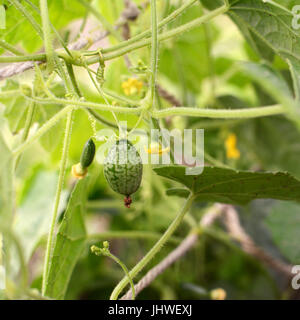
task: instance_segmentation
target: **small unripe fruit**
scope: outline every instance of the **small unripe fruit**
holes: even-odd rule
[[[111,188],[117,193],[122,194],[126,196],[124,200],[125,206],[129,208],[131,203],[130,195],[137,191],[140,185],[142,178],[143,169],[142,160],[138,152],[132,144],[126,139],[121,139],[116,142],[110,149],[106,158],[104,162],[104,174],[107,181]]]

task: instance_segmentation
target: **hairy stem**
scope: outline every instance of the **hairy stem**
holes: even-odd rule
[[[73,105],[85,108],[85,107],[98,110],[107,111],[111,111],[123,113],[129,113],[134,114],[138,113],[144,109],[142,106],[129,108],[130,107],[111,106],[111,105],[95,103],[96,102],[92,102],[77,100],[73,100],[72,103]],[[70,100],[57,98],[48,99],[36,98],[32,98],[26,97],[30,100],[31,100],[44,104],[55,104],[66,105],[70,105]]]
[[[21,144],[25,143],[25,142],[28,138],[29,133],[32,123],[34,115],[35,110],[35,106],[36,107],[34,102],[30,102],[27,113],[24,127],[21,139]],[[16,167],[17,167],[20,160],[20,154],[16,159]]]
[[[48,234],[48,238],[44,266],[43,275],[42,290],[42,294],[45,295],[47,287],[48,281],[48,274],[51,260],[51,256],[53,248],[54,242],[54,233],[60,201],[63,185],[66,168],[69,149],[71,137],[72,125],[73,112],[73,108],[67,111],[69,111],[67,116],[66,127],[64,141],[63,146],[63,150],[61,162],[58,182],[55,199],[50,229]]]
[[[68,106],[57,113],[42,126],[35,134],[35,135],[17,147],[13,152],[13,156],[16,157],[20,154],[28,147],[37,140],[44,134],[49,130],[62,118],[73,108],[70,106]],[[69,103],[70,105],[70,100]]]
[[[179,35],[203,24],[217,16],[224,13],[228,10],[227,6],[222,6],[192,21],[171,30],[163,33],[158,36],[158,41],[163,41]],[[127,53],[140,48],[147,46],[151,43],[151,39],[145,39],[128,44],[120,49],[116,50],[110,50],[113,51],[109,54],[103,54],[104,61],[116,58],[122,56]],[[42,54],[29,55],[25,56],[4,57],[0,57],[0,63],[12,62],[33,61],[46,61],[46,55],[42,53]],[[60,49],[57,53],[60,58],[66,59],[73,64],[82,66],[82,62],[75,59],[72,59],[61,50]],[[90,58],[87,62],[88,65],[93,64],[98,62],[99,58],[98,54],[95,53],[95,57]]]
[[[124,272],[130,284],[131,288],[132,299],[134,300],[135,298],[135,289],[133,281],[126,266],[121,260],[111,253],[109,253],[109,257],[115,261],[116,263],[120,265]]]
[[[157,66],[158,54],[158,37],[157,22],[156,1],[157,0],[151,0],[151,28],[152,30],[151,35],[152,33],[151,42],[151,69],[150,86],[150,90],[151,108],[155,109],[155,105],[156,101],[155,97],[156,89],[155,85],[156,81]]]
[[[43,34],[42,30],[40,26],[33,17],[28,11],[20,2],[21,1],[15,0],[9,0],[9,2],[13,4],[21,13],[31,24],[36,31],[39,36],[43,39]]]
[[[169,31],[163,33],[158,36],[158,41],[163,41],[179,35],[185,32],[197,27],[219,15],[224,13],[229,9],[225,6],[216,9],[200,17],[195,19],[192,21],[182,25]],[[116,58],[121,56],[131,51],[147,46],[151,43],[151,39],[143,39],[118,50],[112,52],[108,54],[104,54],[104,60],[108,60]],[[88,64],[96,63],[98,58],[94,57],[88,60]]]
[[[287,112],[283,106],[279,105],[273,105],[275,106],[258,107],[254,108],[236,109],[208,109],[187,107],[167,108],[162,110],[154,111],[152,115],[155,118],[162,118],[175,115],[194,117],[218,118],[227,119],[232,119],[251,118],[267,116],[283,114]]]
[[[192,193],[186,200],[182,208],[171,224],[163,235],[156,243],[152,248],[144,257],[129,273],[132,280],[150,261],[160,250],[164,244],[165,244],[175,231],[180,224],[188,210],[189,210],[192,204],[194,197]],[[117,300],[120,294],[125,287],[128,283],[127,277],[124,277],[115,288],[112,293],[110,299],[113,300]]]
[[[55,58],[54,56],[55,54],[52,42],[52,38],[50,20],[49,16],[47,0],[40,0],[40,9],[42,21],[43,31],[44,44],[46,53],[47,61],[47,67],[49,71],[53,71],[53,70],[55,66]]]
[[[13,46],[8,43],[4,40],[0,40],[0,48],[1,46],[4,50],[5,49],[10,52],[18,56],[22,56],[23,54],[24,53],[20,51]]]
[[[150,37],[151,35],[151,29],[149,29],[131,38],[126,41],[124,41],[119,44],[112,46],[108,48],[105,48],[101,51],[104,53],[112,52],[113,51],[123,48],[144,38]],[[170,15],[165,18],[159,23],[158,24],[158,29],[159,29],[166,25],[175,19],[181,14],[189,7],[193,4],[199,0],[189,0],[184,4],[180,7],[172,12]]]

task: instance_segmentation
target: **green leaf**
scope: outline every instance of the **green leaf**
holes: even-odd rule
[[[173,180],[179,182],[184,185],[196,195],[198,201],[208,201],[235,204],[246,204],[252,200],[259,199],[270,198],[284,200],[293,200],[300,201],[300,182],[287,173],[281,172],[274,173],[264,172],[257,172],[237,171],[228,169],[213,167],[205,167],[202,174],[193,176],[185,174],[186,167],[182,166],[164,166],[153,169],[159,175]],[[183,195],[182,190],[176,194]]]
[[[287,83],[280,73],[276,71],[269,66],[265,64],[260,64],[249,62],[243,62],[238,64],[244,73],[248,75],[251,79],[257,83],[278,103],[282,105],[286,108],[287,112],[287,117],[292,121],[300,128],[300,118],[299,107],[293,98],[293,95]],[[296,70],[295,72],[295,77],[297,77]]]
[[[188,196],[190,193],[189,189],[183,188],[171,188],[166,190],[166,194],[169,196],[175,196],[184,197],[188,197]]]
[[[292,65],[293,69],[297,72],[299,78],[300,62],[300,31],[293,29],[292,24],[294,16],[290,10],[269,3],[265,3],[260,0],[242,0],[231,7],[229,14],[231,17],[243,31],[247,30],[249,34],[254,34],[255,36],[250,43],[256,45],[256,49],[260,47],[261,43],[265,43],[259,52],[265,51],[266,46],[271,49],[288,63]],[[263,58],[267,57],[262,54]]]
[[[6,27],[6,13],[5,8],[2,4],[0,7],[0,29],[5,29]]]
[[[238,132],[239,148],[241,152],[245,157],[249,157],[249,161],[258,160],[258,166],[264,170],[277,171],[286,171],[298,178],[300,178],[300,169],[299,165],[300,151],[300,147],[299,143],[300,139],[300,134],[298,129],[288,120],[281,116],[276,116],[257,119],[240,124]]]
[[[242,22],[267,45],[279,55],[286,59],[292,56],[299,60],[300,58],[300,45],[299,40],[300,36],[300,32],[292,28],[292,21],[294,17],[292,13],[288,9],[280,8],[274,5],[258,0],[241,0],[230,8],[230,16],[237,18]]]
[[[25,260],[28,261],[36,245],[42,236],[47,233],[51,220],[52,208],[56,190],[57,180],[57,174],[53,172],[39,171],[32,181],[30,181],[30,187],[21,206],[17,212],[15,227],[15,231],[19,238],[23,246],[24,256]]]
[[[0,29],[0,37],[12,45],[21,44],[29,54],[38,50],[42,47],[42,40],[35,30],[25,17],[12,5],[9,2],[6,12],[6,29]],[[71,21],[84,16],[85,12],[77,1],[71,0],[49,0],[48,3],[51,22],[57,30],[67,26]],[[26,2],[21,0],[21,4],[25,7],[26,11],[30,13],[39,25],[41,26],[41,19],[39,13]],[[37,8],[39,8],[39,0],[31,0],[31,3]]]
[[[224,1],[222,0],[213,0],[215,1],[207,0],[199,0],[202,4],[202,5],[210,10],[213,10],[224,5]],[[227,2],[231,5],[235,3],[239,2],[239,0],[230,0]]]
[[[0,152],[1,156],[0,167],[0,225],[10,225],[13,215],[13,157],[11,151],[7,145],[3,135],[4,131],[3,126],[4,128],[4,121],[0,117]]]
[[[78,181],[72,193],[57,235],[48,275],[48,284],[46,290],[46,295],[56,299],[63,299],[72,273],[76,263],[80,256],[85,245],[86,231],[83,216],[87,194],[87,185],[88,179],[86,178]]]
[[[295,203],[289,203],[279,203],[271,209],[271,212],[265,221],[268,228],[271,233],[273,240],[279,248],[281,252],[285,257],[289,259],[291,263],[296,264],[300,264],[300,250],[299,241],[300,219],[300,208],[299,204]]]
[[[276,71],[269,66],[265,64],[261,64],[250,62],[242,62],[238,64],[242,71],[254,81],[258,83],[265,91],[279,103],[284,104],[288,109],[290,106],[290,104],[294,104],[293,100],[293,96],[291,91],[287,83],[280,73]]]

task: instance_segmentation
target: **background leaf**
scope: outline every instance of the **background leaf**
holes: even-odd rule
[[[300,201],[300,182],[287,173],[280,172],[274,173],[255,172],[237,171],[228,169],[213,167],[205,167],[203,173],[199,175],[193,176],[184,174],[186,167],[182,166],[163,166],[153,169],[157,174],[181,183],[183,184],[197,195],[197,200],[236,204],[245,204],[252,200],[257,199],[269,198],[285,200],[295,200]],[[182,196],[182,190],[176,194]]]
[[[0,117],[0,152],[1,156],[0,167],[0,224],[5,225],[9,225],[9,222],[12,221],[13,213],[13,159],[11,151],[8,147],[3,135],[5,122]]]
[[[17,213],[16,222],[14,226],[15,230],[18,234],[23,247],[25,260],[28,261],[35,246],[43,235],[45,235],[48,231],[51,220],[51,216],[53,208],[53,203],[55,195],[57,182],[57,175],[55,172],[43,171],[39,171],[36,176],[32,180],[24,200]],[[65,201],[61,201],[62,204]]]
[[[78,181],[72,193],[65,213],[58,232],[49,270],[48,279],[48,285],[46,291],[47,296],[58,299],[63,299],[72,273],[75,265],[84,247],[86,235],[86,231],[83,216],[85,206],[85,202],[87,194],[87,184],[88,180],[86,177],[85,179]]]
[[[270,214],[266,218],[265,222],[268,228],[271,233],[273,240],[276,244],[284,256],[289,259],[291,263],[296,264],[300,264],[300,251],[299,240],[300,218],[300,208],[299,204],[290,202],[286,203],[280,202],[276,206],[272,207]]]

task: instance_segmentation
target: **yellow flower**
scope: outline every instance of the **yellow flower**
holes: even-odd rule
[[[150,148],[146,148],[146,146],[144,146],[145,151],[149,154],[157,154],[161,155],[170,151],[170,148],[169,147],[163,148],[162,147],[160,144],[156,143],[151,143]]]
[[[71,171],[72,174],[75,178],[80,179],[84,178],[86,175],[88,170],[86,169],[88,168],[83,169],[80,163],[73,165]]]
[[[212,290],[210,293],[211,299],[214,300],[224,300],[226,299],[226,295],[227,295],[225,290],[221,288],[219,288]]]
[[[129,78],[128,80],[123,82],[122,84],[122,88],[125,94],[126,95],[128,96],[133,95],[140,92],[143,86],[143,83],[135,78]]]
[[[225,142],[226,152],[228,160],[229,159],[239,159],[240,157],[240,152],[237,148],[236,146],[237,144],[237,138],[235,134],[231,133],[227,138]]]

